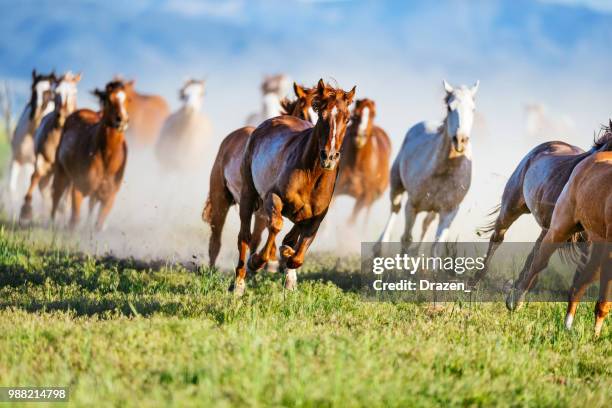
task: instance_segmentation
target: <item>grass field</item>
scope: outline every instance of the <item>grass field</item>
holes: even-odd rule
[[[592,303],[580,307],[573,332],[566,332],[562,325],[565,304],[530,304],[519,313],[509,314],[502,304],[453,304],[438,309],[427,305],[364,302],[357,296],[319,278],[350,271],[351,259],[340,265],[332,256],[314,255],[304,270],[297,293],[284,293],[280,279],[264,275],[251,282],[246,297],[237,300],[226,292],[230,275],[203,268],[184,268],[180,266],[147,265],[137,261],[85,256],[69,249],[70,238],[38,230],[19,230],[5,224],[0,233],[0,386],[69,385],[71,406],[119,405],[124,406],[473,406],[609,406],[612,396],[612,366],[610,321],[599,339],[592,339]]]

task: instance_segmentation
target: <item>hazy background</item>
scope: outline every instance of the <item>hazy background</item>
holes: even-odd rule
[[[98,106],[87,92],[117,74],[136,79],[139,91],[163,94],[174,109],[178,106],[177,89],[188,76],[208,78],[203,110],[214,124],[213,142],[217,145],[228,132],[244,124],[246,116],[260,107],[259,85],[264,74],[283,72],[304,85],[313,85],[318,78],[335,79],[345,89],[357,84],[357,96],[373,98],[378,105],[376,122],[392,136],[395,153],[408,127],[423,119],[443,119],[442,78],[454,84],[482,82],[477,97],[478,116],[473,135],[474,171],[472,187],[452,227],[450,237],[466,241],[479,240],[474,230],[487,221],[486,212],[499,201],[505,180],[525,153],[541,140],[560,139],[588,148],[601,123],[607,123],[612,109],[612,88],[609,81],[612,64],[612,2],[603,0],[493,1],[240,1],[152,1],[125,1],[1,2],[0,25],[0,78],[9,80],[16,95],[16,111],[21,109],[28,94],[31,69],[83,71],[78,104],[82,106]],[[212,149],[199,171],[169,176],[161,173],[151,152],[130,152],[126,179],[110,217],[108,232],[83,240],[84,248],[142,257],[205,258],[208,228],[199,219],[208,184],[208,171],[217,149]],[[368,226],[348,230],[343,226],[352,206],[352,199],[340,199],[334,206],[314,247],[357,252],[360,242],[376,239],[389,212],[386,195],[373,209]],[[237,211],[229,214],[222,262],[231,265],[235,250]],[[539,102],[545,110],[538,135],[528,135],[525,105]],[[506,235],[513,240],[534,240],[537,235],[535,224],[526,216]],[[400,236],[403,222],[396,225],[395,236]]]

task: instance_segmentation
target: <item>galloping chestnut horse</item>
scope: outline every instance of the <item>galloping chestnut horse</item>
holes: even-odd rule
[[[170,112],[168,105],[164,98],[158,95],[147,95],[139,93],[135,90],[135,80],[124,82],[125,94],[131,101],[128,107],[128,113],[130,120],[129,130],[126,135],[128,140],[133,141],[136,146],[141,147],[151,145],[155,143],[159,135],[163,125]]]
[[[515,287],[517,292],[513,297],[511,293],[507,299],[507,305],[512,309],[520,307],[523,303],[526,292],[532,288],[537,276],[546,266],[550,258],[560,243],[567,241],[576,232],[585,231],[590,241],[594,243],[585,272],[575,277],[569,297],[569,301],[565,323],[567,328],[571,328],[578,303],[588,285],[600,277],[599,299],[595,307],[595,335],[599,336],[605,319],[612,305],[612,252],[609,247],[612,242],[612,121],[604,134],[596,143],[597,151],[590,155],[576,165],[558,199],[552,215],[550,227],[543,238],[539,250],[535,255],[528,274]]]
[[[253,213],[261,206],[266,217],[268,232],[267,242],[258,253],[251,253],[248,263],[250,271],[258,271],[270,258],[274,250],[275,238],[282,228],[283,216],[295,223],[290,232],[285,236],[280,250],[282,267],[286,268],[285,288],[295,289],[297,282],[296,269],[303,264],[305,254],[327,212],[334,190],[340,157],[340,152],[350,114],[349,108],[355,93],[355,88],[348,92],[330,87],[321,79],[318,83],[314,107],[319,117],[314,128],[310,123],[291,116],[282,116],[265,121],[252,134],[247,143],[241,167],[242,187],[240,198],[240,212],[241,226],[238,238],[239,257],[233,289],[237,295],[243,294],[246,287],[246,256],[251,238],[251,221]]]
[[[250,136],[256,128],[252,127],[243,127],[229,134],[222,142],[214,162],[210,177],[210,190],[202,214],[202,219],[211,226],[212,234],[209,243],[209,265],[214,268],[221,246],[221,236],[227,213],[231,206],[240,202],[240,194],[242,187],[242,179],[240,171],[244,149]],[[317,88],[306,89],[294,83],[294,87],[297,97],[296,101],[290,102],[291,108],[287,113],[305,120],[311,109],[313,99]],[[258,211],[255,215],[255,219],[250,248],[251,252],[255,252],[261,241],[261,236],[266,224],[262,211]],[[267,265],[268,270],[275,270],[277,266],[276,251],[274,250]]]
[[[11,195],[11,200],[15,199],[14,195],[17,190],[17,185],[19,176],[23,171],[29,179],[33,171],[35,161],[34,148],[34,135],[43,117],[54,110],[53,92],[57,79],[54,72],[48,75],[39,74],[33,69],[32,74],[31,96],[22,113],[14,131],[11,141],[11,145],[12,155],[9,170],[9,188]]]
[[[42,195],[44,194],[53,174],[53,167],[55,160],[57,147],[59,144],[63,127],[67,117],[76,109],[77,85],[81,78],[81,74],[74,75],[70,70],[58,80],[55,92],[54,111],[46,115],[42,120],[34,135],[34,151],[36,158],[35,165],[35,169],[31,177],[30,185],[24,199],[20,214],[20,220],[27,221],[32,218],[32,195],[37,185]]]
[[[80,209],[83,197],[90,196],[90,213],[96,203],[101,203],[95,226],[96,230],[102,230],[106,218],[111,209],[123,178],[127,157],[127,147],[124,136],[128,123],[128,111],[130,100],[122,81],[112,81],[107,84],[104,91],[96,89],[94,93],[100,100],[103,107],[102,112],[97,112],[87,109],[80,109],[71,114],[66,121],[60,143],[57,150],[53,182],[53,204],[51,216],[54,219],[58,204],[65,190],[71,185],[72,203],[72,213],[69,227],[73,228],[79,223]]]
[[[335,196],[344,194],[354,197],[356,201],[349,222],[354,223],[360,211],[364,208],[369,208],[382,194],[386,189],[389,183],[389,166],[391,151],[391,142],[385,131],[373,123],[376,113],[375,102],[369,99],[362,99],[357,101],[343,145],[338,178],[335,191]]]
[[[292,100],[285,98],[281,100],[282,114],[286,115],[290,115],[309,121],[314,124],[316,124],[317,116],[312,107],[312,103],[316,93],[316,88],[305,88],[294,82],[293,86],[296,97],[296,99]]]

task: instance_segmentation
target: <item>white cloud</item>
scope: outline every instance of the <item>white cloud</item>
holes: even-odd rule
[[[228,19],[240,19],[243,15],[244,8],[245,4],[243,0],[217,1],[181,0],[170,0],[162,7],[167,11],[190,17],[198,17],[207,16]]]
[[[585,7],[597,11],[612,12],[612,1],[608,0],[540,0],[541,2],[546,3],[558,4],[572,6]]]

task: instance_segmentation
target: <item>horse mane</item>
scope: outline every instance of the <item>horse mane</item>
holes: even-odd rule
[[[612,151],[612,122],[611,120],[608,126],[602,126],[600,130],[599,134],[594,141],[592,149],[598,151]]]

